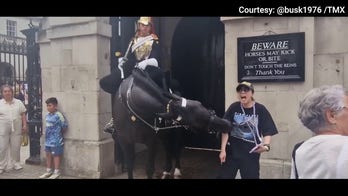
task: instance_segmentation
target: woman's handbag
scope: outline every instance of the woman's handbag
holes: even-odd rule
[[[22,135],[21,146],[27,146],[29,142],[29,137],[27,133],[23,133]]]

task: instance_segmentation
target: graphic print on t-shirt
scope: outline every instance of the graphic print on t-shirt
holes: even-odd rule
[[[261,143],[262,141],[257,131],[258,131],[257,127],[258,123],[258,115],[251,115],[235,112],[233,124],[234,126],[233,130],[231,132],[231,136],[241,139],[248,142],[255,143],[256,145]]]

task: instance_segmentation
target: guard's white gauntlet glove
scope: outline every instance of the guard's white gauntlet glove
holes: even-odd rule
[[[155,58],[151,58],[149,59],[144,60],[140,62],[139,62],[137,66],[141,69],[144,70],[145,70],[145,69],[148,65],[158,67],[158,62]]]
[[[124,57],[119,57],[118,60],[118,66],[124,66],[122,65],[126,62],[126,58]]]

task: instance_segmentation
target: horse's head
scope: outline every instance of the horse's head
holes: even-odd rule
[[[198,101],[190,100],[176,96],[169,101],[166,107],[167,109],[166,113],[157,114],[161,117],[168,119],[174,120],[184,125],[188,125],[195,128],[199,130],[206,130],[211,129],[215,131],[224,132],[228,132],[232,126],[230,122],[215,115],[215,112],[211,111],[206,108]]]
[[[227,120],[222,119],[218,117],[213,113],[204,107],[199,101],[189,100],[162,90],[150,79],[143,72],[135,70],[132,75],[134,77],[127,78],[121,85],[119,91],[123,101],[123,103],[130,112],[148,122],[152,121],[156,116],[176,121],[183,125],[188,125],[199,130],[206,130],[210,129],[221,132],[227,132],[231,127],[231,123]]]

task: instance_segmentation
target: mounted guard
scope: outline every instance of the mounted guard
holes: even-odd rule
[[[136,68],[146,71],[158,86],[162,88],[167,90],[167,87],[165,79],[164,74],[160,68],[159,58],[160,56],[160,52],[159,41],[158,37],[154,32],[154,27],[152,17],[141,17],[137,22],[137,30],[134,36],[130,42],[124,57],[120,57],[119,60],[118,69],[114,69],[110,74],[104,77],[100,81],[100,85],[103,90],[111,94],[115,94],[117,91],[123,79],[128,77],[132,72],[133,69]],[[114,133],[113,119],[111,119],[109,123],[108,122],[104,128],[105,132]]]

